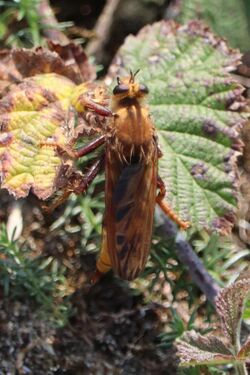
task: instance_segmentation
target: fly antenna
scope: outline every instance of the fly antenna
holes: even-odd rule
[[[140,69],[138,69],[134,74],[134,78],[140,71]]]
[[[117,84],[120,85],[121,81],[120,82],[120,78],[121,77],[117,76]]]
[[[130,70],[130,81],[128,82],[133,83],[134,81],[134,75],[131,69]]]
[[[139,73],[140,69],[138,69],[134,74],[130,68],[130,83],[134,83],[135,76]]]

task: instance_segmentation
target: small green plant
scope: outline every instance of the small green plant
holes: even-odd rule
[[[51,24],[46,24],[46,15],[44,20],[42,13],[39,8],[41,4],[41,0],[0,0],[0,42],[7,46],[30,47],[42,45],[45,43],[44,34],[47,29],[51,29]],[[66,22],[61,22],[53,25],[53,29],[64,30],[68,27],[72,26],[73,22],[70,21]]]
[[[221,236],[215,232],[210,234],[202,229],[196,236],[192,243],[196,251],[202,258],[204,264],[206,268],[213,277],[218,283],[222,287],[224,286],[224,282],[230,283],[235,281],[235,270],[240,262],[242,269],[246,268],[248,263],[247,258],[249,255],[249,249],[245,248],[240,249],[235,245],[231,235],[225,236]]]
[[[222,328],[225,335],[225,340],[215,335],[203,336],[194,331],[186,332],[181,339],[177,341],[177,347],[180,360],[180,366],[187,367],[191,366],[233,364],[237,375],[247,375],[245,362],[250,359],[250,335],[242,344],[240,340],[241,336],[242,319],[244,308],[250,292],[250,278],[237,281],[230,286],[221,290],[216,301],[216,309],[221,321]]]
[[[160,335],[160,338],[162,342],[160,346],[164,348],[168,348],[172,346],[173,342],[178,338],[182,336],[185,331],[188,331],[194,329],[194,321],[196,313],[195,310],[191,315],[187,325],[183,320],[178,314],[175,309],[171,308],[172,318],[171,322],[169,324],[169,331],[165,332]]]
[[[52,321],[59,325],[64,325],[69,314],[69,304],[65,301],[66,287],[65,270],[59,265],[57,261],[51,257],[46,258],[41,256],[31,258],[28,249],[20,248],[17,243],[8,239],[6,228],[2,225],[0,228],[0,286],[3,288],[4,296],[14,298],[32,298],[42,307],[42,311],[49,314]]]
[[[42,26],[40,21],[40,17],[38,11],[39,0],[17,0],[13,1],[0,1],[0,8],[1,12],[0,21],[0,37],[6,39],[5,43],[8,45],[16,45],[20,46],[24,44],[33,45],[37,45],[41,44],[42,40],[41,34]],[[15,32],[8,34],[8,29],[15,18],[21,26],[22,25],[20,29]]]

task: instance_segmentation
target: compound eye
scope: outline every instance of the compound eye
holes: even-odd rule
[[[115,86],[113,90],[113,94],[115,95],[120,94],[125,94],[129,92],[129,86],[124,84],[120,84],[120,85]]]
[[[144,94],[148,94],[149,92],[148,87],[146,85],[142,84],[140,84],[139,87],[139,91]]]

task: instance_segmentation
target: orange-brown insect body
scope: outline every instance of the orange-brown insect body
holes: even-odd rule
[[[49,142],[45,142],[42,146],[56,147],[71,158],[79,158],[93,151],[105,143],[105,153],[91,165],[89,169],[83,176],[72,174],[68,179],[68,184],[64,190],[62,197],[53,202],[53,209],[73,192],[79,194],[85,191],[97,175],[102,169],[104,159],[106,180],[105,193],[105,212],[101,250],[97,265],[96,273],[92,279],[93,283],[100,278],[101,274],[106,272],[111,268],[122,278],[132,280],[144,269],[150,249],[155,204],[157,203],[164,213],[176,223],[182,229],[188,229],[189,223],[181,220],[164,199],[166,190],[164,184],[157,172],[157,161],[160,156],[155,129],[144,101],[148,91],[146,86],[135,82],[135,76],[131,73],[129,77],[118,79],[118,85],[114,88],[111,105],[111,110],[103,105],[103,91],[97,91],[94,96],[95,100],[87,94],[80,99],[78,111],[82,108],[86,111],[86,116],[96,114],[108,118],[108,129],[104,128],[99,137],[78,150],[74,150],[67,146]],[[156,195],[157,186],[160,190]]]
[[[106,205],[103,232],[102,248],[97,264],[97,269],[101,272],[107,272],[110,267],[122,278],[132,280],[144,269],[150,248],[157,186],[157,163],[158,155],[155,129],[143,100],[148,91],[146,86],[136,83],[132,74],[131,76],[119,80],[113,92],[111,109],[115,114],[109,125],[110,135],[106,145],[105,164],[106,184],[105,189],[106,195],[105,199]]]

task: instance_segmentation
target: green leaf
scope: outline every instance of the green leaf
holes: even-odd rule
[[[184,219],[190,221],[193,227],[197,228],[205,226],[226,233],[232,225],[236,204],[236,190],[237,192],[235,161],[241,150],[241,144],[238,133],[238,128],[248,116],[240,111],[244,105],[244,100],[242,96],[243,88],[235,82],[228,72],[236,67],[239,61],[239,53],[229,49],[224,41],[216,37],[204,26],[197,22],[193,22],[186,26],[181,27],[173,22],[163,21],[143,28],[137,36],[129,36],[119,51],[110,69],[109,76],[126,75],[129,69],[135,71],[140,68],[139,80],[147,84],[150,91],[149,103],[152,116],[158,129],[159,142],[164,156],[160,159],[159,172],[166,185],[167,191],[167,199],[174,209]]]
[[[249,51],[250,27],[249,20],[247,16],[246,7],[247,3],[249,4],[248,0],[212,0],[208,1],[204,0],[190,0],[188,1],[182,0],[178,2],[178,6],[180,14],[177,18],[180,23],[185,23],[193,19],[200,19],[205,21],[212,29],[215,32],[222,37],[227,38],[231,46],[239,48],[245,51]]]

